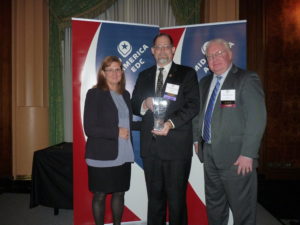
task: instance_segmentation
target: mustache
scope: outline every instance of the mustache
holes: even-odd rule
[[[164,53],[161,53],[157,56],[160,57],[168,57],[168,55]]]
[[[168,62],[170,60],[166,58],[160,58],[159,57],[158,62],[164,64]]]

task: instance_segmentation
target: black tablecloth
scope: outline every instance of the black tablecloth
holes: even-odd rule
[[[32,187],[30,197],[30,208],[34,207],[38,205],[42,205],[58,209],[60,208],[69,209],[73,209],[73,183],[72,148],[72,143],[62,143],[57,145],[49,147],[45,149],[39,150],[34,153],[33,161],[32,176]]]

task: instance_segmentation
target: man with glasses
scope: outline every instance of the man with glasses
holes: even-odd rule
[[[141,156],[143,160],[144,170],[148,195],[148,225],[164,225],[166,220],[166,210],[167,204],[169,211],[169,225],[187,225],[186,191],[187,187],[191,164],[193,142],[192,135],[192,118],[199,113],[199,94],[198,83],[196,73],[192,68],[176,64],[172,61],[175,51],[172,38],[167,34],[161,33],[154,38],[152,52],[156,61],[155,65],[141,72],[137,80],[132,96],[133,113],[142,117],[141,128]],[[163,97],[169,100],[163,127],[161,130],[153,130],[154,123],[153,112],[153,97]]]
[[[193,121],[195,149],[199,156],[200,160],[204,162],[205,191],[207,212],[210,225],[228,225],[229,207],[232,211],[235,225],[256,225],[257,178],[256,169],[258,163],[257,161],[260,144],[266,125],[266,112],[264,94],[259,77],[256,73],[243,70],[233,65],[232,61],[233,55],[228,43],[222,39],[215,39],[208,42],[206,49],[206,56],[208,65],[213,74],[204,77],[200,82],[199,86],[200,94],[200,113]]]

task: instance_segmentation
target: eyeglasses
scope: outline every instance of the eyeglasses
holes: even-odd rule
[[[112,72],[118,73],[122,72],[122,69],[118,68],[116,69],[109,69],[103,70],[108,73],[114,73]]]
[[[174,46],[170,45],[165,45],[163,46],[154,46],[153,48],[156,50],[169,50]]]
[[[215,54],[207,55],[206,57],[208,61],[210,61],[216,58],[222,57],[223,55],[224,52],[225,54],[225,50],[220,50],[214,53]]]

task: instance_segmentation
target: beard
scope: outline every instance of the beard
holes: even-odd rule
[[[171,60],[167,57],[163,58],[158,58],[158,60],[157,60],[159,64],[166,64]]]

